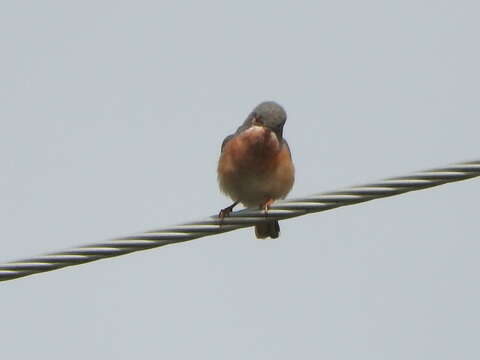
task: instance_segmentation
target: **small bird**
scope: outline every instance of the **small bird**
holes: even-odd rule
[[[267,101],[257,105],[244,122],[235,133],[226,137],[222,143],[220,157],[218,163],[218,180],[220,189],[233,200],[233,204],[221,210],[219,216],[222,219],[230,214],[239,202],[248,207],[258,206],[266,212],[275,200],[285,198],[292,188],[294,181],[294,168],[288,143],[283,137],[283,128],[287,118],[285,110],[278,104],[272,101]],[[278,238],[280,230],[278,221],[273,221],[255,225],[255,236],[260,239],[270,238]]]

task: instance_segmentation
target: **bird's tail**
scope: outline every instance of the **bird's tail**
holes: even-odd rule
[[[257,238],[260,239],[264,239],[268,237],[275,239],[279,237],[280,229],[278,221],[271,221],[266,223],[258,224],[255,227],[255,233]]]

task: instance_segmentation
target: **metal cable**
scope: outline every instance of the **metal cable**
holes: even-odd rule
[[[263,211],[256,209],[247,209],[233,213],[224,219],[222,225],[216,215],[200,221],[178,225],[79,247],[0,265],[0,281],[4,281],[61,268],[125,254],[136,251],[149,249],[165,245],[191,240],[202,237],[230,231],[274,219],[281,220],[363,202],[379,198],[391,196],[411,191],[423,189],[443,184],[472,178],[480,175],[480,160],[450,165],[444,168],[424,171],[405,176],[392,178],[361,186],[357,186],[320,194],[275,203],[268,212],[268,219]]]

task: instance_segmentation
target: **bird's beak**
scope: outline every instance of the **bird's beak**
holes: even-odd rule
[[[263,122],[258,118],[256,117],[255,116],[252,120],[252,125],[257,126],[264,126]]]

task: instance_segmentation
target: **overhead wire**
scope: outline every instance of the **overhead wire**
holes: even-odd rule
[[[350,187],[331,192],[321,193],[299,198],[281,201],[274,203],[266,214],[263,210],[251,208],[232,213],[227,217],[221,219],[216,215],[197,221],[176,225],[82,246],[16,261],[0,264],[0,281],[6,281],[26,276],[122,255],[137,251],[150,249],[166,245],[183,242],[234,230],[273,220],[282,220],[336,208],[432,187],[448,183],[469,179],[480,175],[480,160],[454,164],[441,168],[418,172],[404,176],[390,178],[364,185]]]

